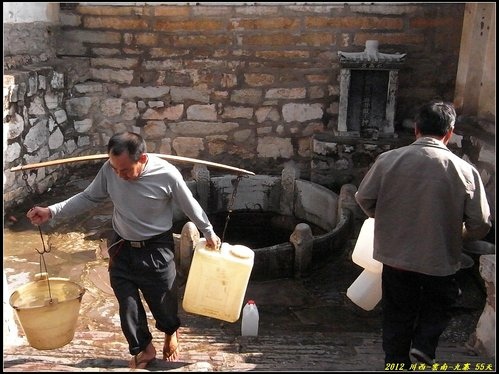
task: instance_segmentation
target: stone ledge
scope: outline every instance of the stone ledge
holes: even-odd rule
[[[477,324],[475,332],[471,336],[467,344],[478,354],[488,357],[495,357],[495,341],[496,321],[495,291],[496,293],[495,280],[496,269],[495,262],[495,254],[493,255],[482,255],[480,258],[480,273],[485,282],[485,284],[487,291],[487,298],[484,310],[483,311]]]

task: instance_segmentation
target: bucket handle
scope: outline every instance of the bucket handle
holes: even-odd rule
[[[47,281],[49,297],[48,301],[52,304],[53,300],[51,293],[50,282],[48,274],[47,267],[44,256],[45,253],[50,253],[51,249],[51,248],[50,244],[47,250],[41,229],[39,225],[38,224],[38,228],[41,240],[42,241],[43,251],[41,251],[36,248],[34,249],[38,252],[40,256],[40,272],[38,275],[39,280],[41,280],[46,279]],[[42,269],[42,263],[43,264],[43,268],[45,269]]]

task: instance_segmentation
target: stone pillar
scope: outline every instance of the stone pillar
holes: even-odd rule
[[[294,277],[299,278],[303,275],[309,272],[312,258],[313,251],[313,236],[312,231],[309,225],[305,223],[301,223],[296,226],[294,231],[290,237],[290,241],[294,246],[295,250],[294,269]]]
[[[379,133],[392,135],[394,132],[395,112],[396,104],[396,94],[398,87],[398,70],[390,70],[389,73],[388,91],[387,95],[386,114],[385,112],[386,120],[383,125]]]
[[[282,172],[281,180],[281,184],[282,192],[280,198],[280,213],[284,215],[288,215],[290,216],[294,215],[294,203],[295,181],[297,179],[299,179],[299,171],[293,163],[288,163],[284,168]]]
[[[210,173],[205,165],[195,164],[192,170],[192,176],[196,183],[196,188],[199,202],[202,208],[207,212],[209,194],[210,192]]]
[[[183,227],[181,232],[180,243],[180,250],[177,264],[179,273],[181,277],[187,278],[192,260],[194,249],[200,238],[200,234],[197,228],[193,222],[187,222]]]
[[[350,88],[351,74],[351,70],[346,68],[342,68],[340,72],[340,92],[339,107],[338,120],[337,135],[343,135],[348,133],[347,123],[348,107],[348,93]]]
[[[358,204],[355,199],[355,194],[357,191],[357,187],[352,184],[343,184],[340,189],[338,207],[338,215],[342,214],[341,213],[342,209],[346,208],[350,210],[356,220],[360,220],[364,221],[366,217],[364,213]]]
[[[480,256],[480,265],[479,267],[480,273],[485,282],[487,294],[486,303],[483,311],[477,324],[475,331],[471,336],[468,343],[477,354],[489,357],[495,357],[496,317],[496,305],[495,301],[496,289],[495,285],[496,259],[495,254],[491,255],[484,255]]]

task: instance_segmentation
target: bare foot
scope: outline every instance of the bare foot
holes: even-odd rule
[[[151,341],[145,350],[134,356],[133,357],[129,364],[130,369],[131,368],[144,369],[148,366],[148,364],[154,360],[156,355],[156,351]]]
[[[163,360],[168,361],[178,361],[180,355],[179,336],[178,330],[172,335],[165,334],[165,340],[163,350]]]

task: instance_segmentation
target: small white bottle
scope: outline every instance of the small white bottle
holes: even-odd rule
[[[254,300],[249,300],[246,304],[243,309],[243,313],[241,327],[241,336],[258,336],[258,332],[259,316],[258,310]]]

